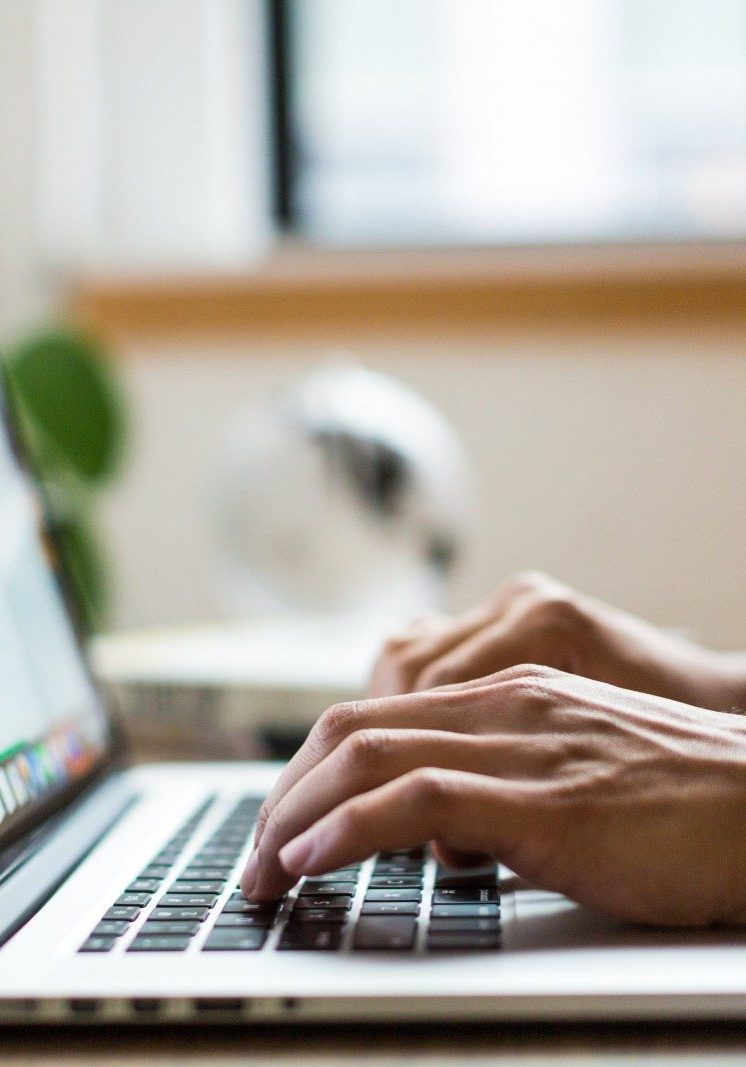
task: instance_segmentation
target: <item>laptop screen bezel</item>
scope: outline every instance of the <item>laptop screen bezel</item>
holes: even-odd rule
[[[95,678],[85,647],[85,638],[80,622],[81,616],[76,607],[77,596],[65,553],[55,533],[54,523],[49,521],[50,511],[49,499],[24,439],[19,414],[19,403],[8,369],[0,359],[0,432],[7,435],[20,468],[30,477],[36,490],[45,520],[45,533],[50,537],[60,562],[54,576],[61,594],[83,667],[90,682],[106,725],[104,745],[88,770],[79,776],[51,787],[48,792],[28,806],[29,810],[20,813],[16,822],[6,830],[0,824],[0,880],[9,865],[9,854],[16,859],[19,841],[36,831],[80,796],[126,762],[126,744],[111,699]]]

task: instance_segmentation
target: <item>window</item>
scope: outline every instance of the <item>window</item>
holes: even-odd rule
[[[746,0],[458,0],[276,0],[272,6],[275,41],[280,213],[291,229],[318,242],[336,244],[507,244],[731,238],[746,236]]]

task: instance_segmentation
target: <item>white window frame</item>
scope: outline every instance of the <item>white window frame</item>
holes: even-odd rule
[[[259,0],[53,0],[31,0],[35,5],[36,177],[35,208],[41,265],[64,271],[188,271],[245,267],[264,252],[271,237],[265,12]]]

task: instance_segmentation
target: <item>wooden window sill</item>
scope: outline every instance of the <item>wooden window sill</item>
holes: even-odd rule
[[[534,250],[336,252],[283,243],[254,269],[240,273],[148,277],[102,276],[79,281],[71,296],[71,310],[77,319],[114,341],[226,337],[285,343],[301,340],[343,342],[368,337],[491,337],[516,329],[582,329],[730,327],[746,328],[746,243],[631,246]]]

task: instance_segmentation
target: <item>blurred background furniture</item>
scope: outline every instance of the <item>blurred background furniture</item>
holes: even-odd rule
[[[351,632],[349,625],[336,621],[300,619],[203,627],[184,627],[96,637],[91,646],[95,671],[110,693],[136,760],[187,759],[287,758],[294,752],[319,714],[331,704],[363,696],[380,634]]]

